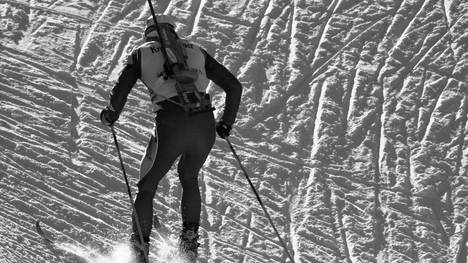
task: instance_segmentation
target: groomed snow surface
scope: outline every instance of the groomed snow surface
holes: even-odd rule
[[[468,2],[464,0],[384,0],[372,1],[350,0],[165,0],[154,2],[156,11],[175,16],[180,34],[200,44],[239,77],[244,87],[242,103],[231,139],[274,221],[296,262],[466,262],[468,233]],[[59,262],[120,262],[128,256],[125,245],[130,233],[130,206],[111,133],[98,120],[99,111],[106,106],[109,92],[128,54],[141,40],[144,22],[150,13],[146,1],[104,0],[0,0],[0,263]],[[203,203],[202,208],[200,262],[290,262],[224,140],[218,139],[199,177]],[[116,128],[133,193],[138,179],[139,162],[153,127],[153,116],[146,88],[140,82],[132,91]],[[171,248],[180,228],[179,204],[181,191],[176,172],[173,168],[161,183],[154,204],[168,241],[163,243]],[[55,254],[48,250],[34,230],[35,220],[41,220],[45,231],[53,235],[74,253],[61,249]],[[209,89],[220,116],[224,100],[222,90],[210,84]],[[157,257],[154,244],[151,257]]]

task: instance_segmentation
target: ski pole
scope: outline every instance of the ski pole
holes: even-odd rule
[[[291,261],[293,263],[295,262],[293,258],[289,252],[286,245],[280,235],[277,229],[274,224],[272,219],[269,214],[260,197],[248,174],[235,150],[234,150],[233,146],[230,141],[227,137],[223,138],[226,140],[233,154],[245,176],[257,199],[276,234],[279,240],[287,255]]]
[[[127,175],[125,169],[121,154],[121,153],[117,139],[115,130],[113,125],[111,126],[110,126],[117,151],[120,162],[121,167],[124,177],[128,195],[132,207],[132,211],[135,217],[135,220],[139,237],[140,244],[144,245],[144,241],[141,227],[137,212],[134,204],[132,194]],[[145,263],[150,263],[149,260],[149,256],[146,251],[142,251],[144,252]]]

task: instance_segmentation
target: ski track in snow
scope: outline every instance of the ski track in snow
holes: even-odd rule
[[[296,262],[466,262],[468,235],[468,37],[468,6],[465,1],[437,0],[393,1],[303,0],[165,1],[155,3],[155,10],[176,16],[181,33],[202,45],[239,77],[244,86],[244,93],[232,141]],[[107,102],[108,95],[126,56],[134,45],[140,43],[144,22],[150,13],[145,1],[108,0],[104,1],[22,1],[2,0],[0,4],[0,233],[0,262],[117,262],[129,255],[122,243],[128,240],[130,225],[130,207],[110,131],[99,124],[98,115]],[[226,143],[218,139],[200,175],[203,204],[202,209],[200,262],[289,262]],[[139,161],[153,127],[149,97],[141,83],[132,90],[116,129],[133,192],[138,178]],[[181,190],[174,168],[159,185],[155,204],[156,214],[173,243],[180,227],[179,206]],[[72,253],[48,251],[34,229],[34,222],[39,219]],[[219,89],[211,85],[209,89],[219,113],[225,99]]]

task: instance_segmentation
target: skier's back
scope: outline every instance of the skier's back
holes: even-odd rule
[[[140,261],[145,262],[145,254],[148,250],[153,219],[152,202],[159,182],[179,156],[178,172],[183,191],[181,203],[182,227],[179,242],[180,250],[190,261],[195,262],[197,255],[201,202],[198,184],[198,174],[214,143],[216,131],[222,137],[228,136],[235,119],[240,101],[242,87],[238,80],[223,66],[214,59],[203,49],[197,45],[188,41],[179,39],[174,29],[174,24],[168,16],[158,15],[159,29],[149,18],[145,32],[145,43],[136,48],[128,58],[127,63],[111,93],[109,105],[101,112],[101,121],[110,127],[117,120],[124,106],[128,95],[138,78],[148,88],[156,116],[156,129],[151,137],[141,163],[137,197],[134,204],[141,228],[141,237],[137,227],[137,221],[133,215],[133,232],[131,238]],[[221,119],[216,125],[209,96],[205,92],[210,79],[226,92],[226,105]],[[163,48],[159,37],[158,30],[164,37],[173,38],[176,45]],[[144,244],[140,244],[140,239],[144,240]]]

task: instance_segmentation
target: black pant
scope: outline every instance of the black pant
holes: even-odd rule
[[[176,159],[181,156],[178,166],[178,172],[183,191],[181,203],[182,220],[184,225],[199,225],[201,206],[201,201],[198,183],[198,174],[206,159],[215,141],[215,123],[212,111],[189,115],[176,105],[169,103],[165,105],[163,110],[158,111],[156,119],[156,129],[155,133],[156,137],[152,137],[147,149],[144,159],[142,163],[146,162],[153,165],[147,166],[149,171],[143,170],[138,186],[138,192],[135,203],[135,207],[141,225],[143,237],[147,240],[150,236],[153,218],[153,209],[152,202],[159,182],[169,170]],[[135,222],[135,218],[133,215],[133,230],[134,234],[138,234]]]

